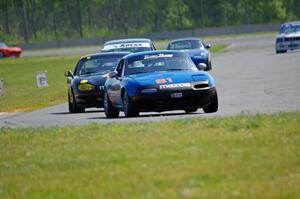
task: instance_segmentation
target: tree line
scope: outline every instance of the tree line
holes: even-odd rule
[[[300,19],[300,0],[0,0],[0,41],[19,43],[27,42],[60,40],[74,38],[90,38],[111,35],[109,36],[146,33],[158,31],[173,30],[235,25],[280,22]]]

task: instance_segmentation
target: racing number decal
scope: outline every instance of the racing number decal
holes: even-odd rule
[[[156,79],[156,83],[159,84],[172,83],[173,82],[172,78],[165,78],[163,79]]]
[[[172,83],[172,81],[173,83],[172,78],[166,78],[166,80],[170,83]]]

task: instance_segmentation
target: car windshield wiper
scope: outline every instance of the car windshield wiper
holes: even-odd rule
[[[172,68],[174,69],[168,69],[165,71],[175,71],[186,70],[188,69],[178,69]]]
[[[86,72],[81,74],[82,75],[88,75],[93,74],[97,74],[97,72]]]
[[[135,72],[129,75],[132,75],[144,73],[149,73],[147,72]]]

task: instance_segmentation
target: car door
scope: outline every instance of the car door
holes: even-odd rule
[[[122,80],[124,64],[124,59],[121,59],[119,63],[116,69],[116,70],[118,73],[118,75],[114,78],[111,79],[111,82],[109,90],[109,94],[112,101],[114,102],[115,106],[122,107],[122,103],[121,88],[122,83],[123,79]]]

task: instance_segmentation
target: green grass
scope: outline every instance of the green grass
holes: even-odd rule
[[[8,58],[0,60],[0,78],[4,78],[4,88],[5,94],[0,97],[0,112],[6,112],[29,111],[57,104],[67,100],[67,92],[66,77],[64,77],[63,73],[68,70],[73,70],[77,62],[81,55],[68,55],[64,56],[40,57],[23,58],[15,59]],[[36,85],[36,73],[39,71],[48,71],[48,80],[49,86],[45,88],[38,88]],[[214,52],[220,51],[226,47],[226,45],[216,45],[211,49]]]
[[[300,198],[300,112],[297,113],[280,113],[269,115],[259,115],[251,116],[244,114],[239,116],[220,118],[199,118],[167,121],[155,123],[101,124],[56,128],[0,129],[0,192],[1,198],[52,198],[118,198],[143,198],[150,199],[165,198],[169,199],[196,198]]]
[[[230,45],[228,44],[214,44],[216,45],[212,45],[211,49],[210,47],[210,52],[215,53],[222,52]]]
[[[233,34],[218,35],[212,36],[208,36],[202,38],[204,39],[215,39],[232,38],[237,38],[250,37],[267,36],[275,36],[279,33],[276,31],[271,31],[269,32],[259,32],[249,33]]]
[[[66,100],[67,93],[66,78],[63,74],[65,70],[73,69],[81,55],[73,55],[71,56],[41,57],[12,59],[8,58],[0,60],[0,78],[4,78],[4,95],[0,97],[0,112],[13,111],[27,111],[44,107],[62,102]],[[39,88],[36,85],[36,73],[39,71],[48,71],[48,79],[49,87]]]

